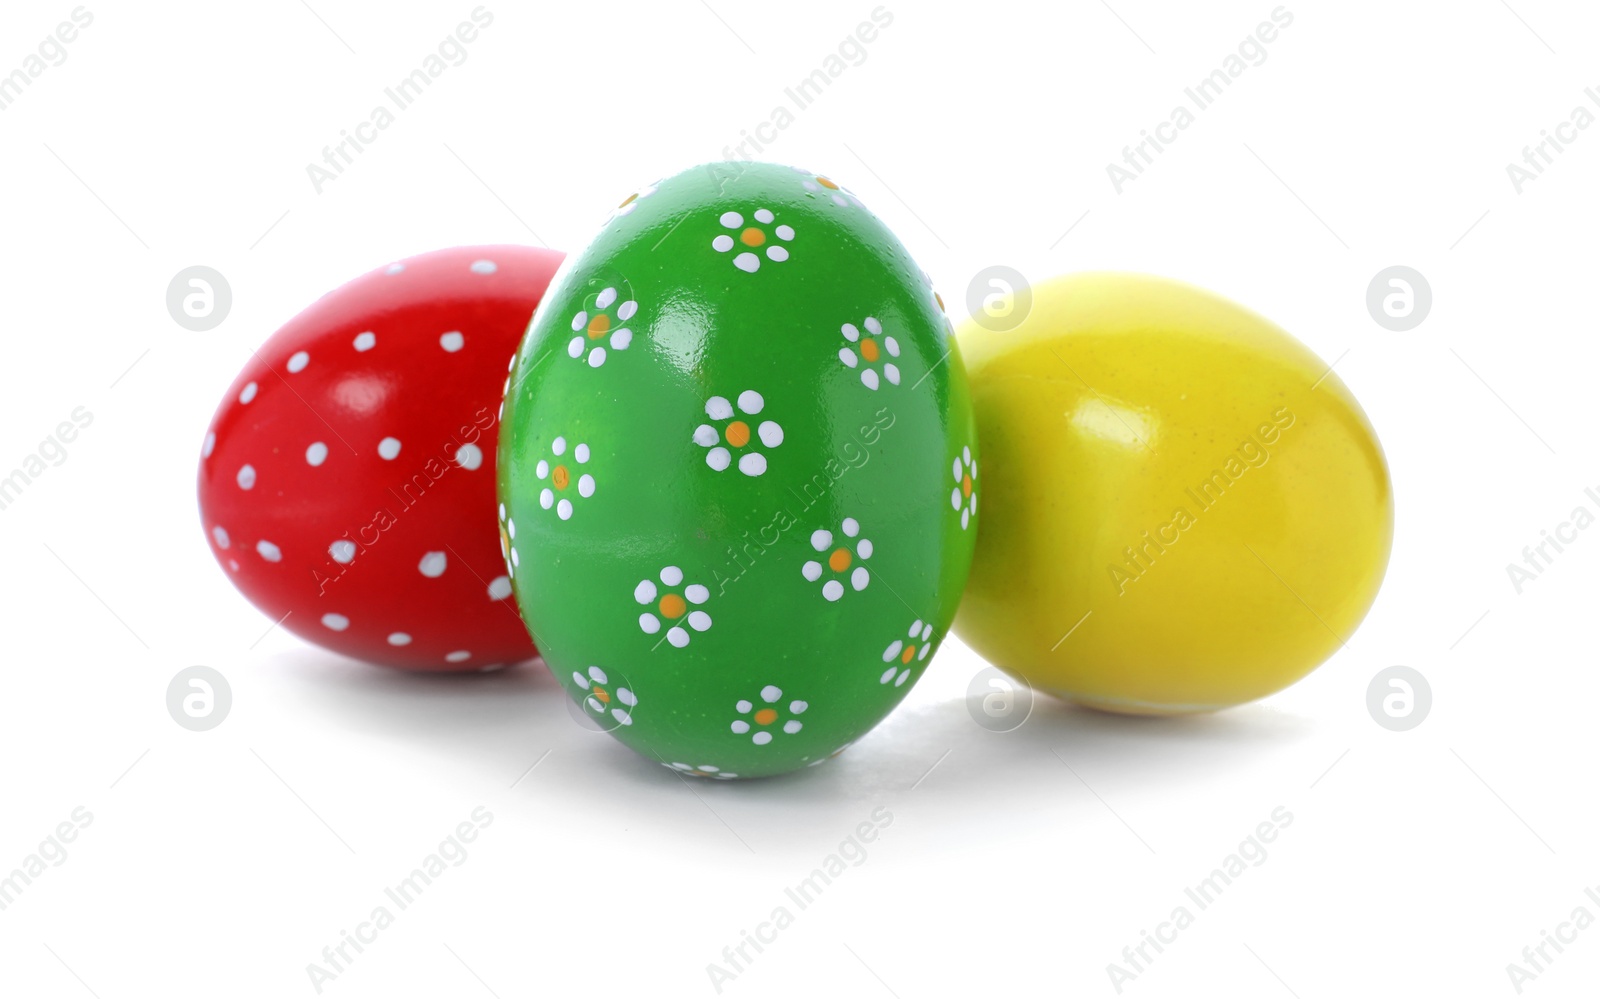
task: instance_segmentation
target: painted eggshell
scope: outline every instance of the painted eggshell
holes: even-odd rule
[[[894,235],[854,197],[826,177],[784,166],[723,164],[688,170],[626,200],[587,249],[564,264],[522,344],[506,404],[499,476],[514,593],[548,665],[584,710],[631,748],[686,775],[732,778],[777,774],[824,761],[863,735],[906,695],[948,630],[964,585],[977,528],[975,428],[963,369],[949,323],[929,282]]]
[[[409,670],[472,671],[492,669],[537,654],[516,612],[496,531],[495,469],[499,411],[509,360],[562,255],[553,251],[507,246],[457,248],[421,255],[373,271],[323,297],[268,339],[230,387],[205,438],[199,472],[200,511],[207,541],[232,583],[270,619],[310,642],[356,658]]]

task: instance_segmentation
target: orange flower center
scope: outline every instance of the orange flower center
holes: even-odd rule
[[[765,234],[759,229],[755,227],[748,227],[740,235],[741,242],[748,246],[754,247],[762,245],[766,240]]]
[[[728,425],[724,432],[727,442],[735,447],[742,447],[750,441],[750,430],[747,424],[742,421],[734,421]]]
[[[557,490],[565,490],[570,483],[570,474],[564,465],[557,465],[552,472],[552,480],[553,484]]]
[[[619,209],[625,207],[630,204],[638,198],[638,193],[633,193],[618,206]]]
[[[945,306],[940,295],[936,291],[934,296],[937,303],[941,311],[945,311]]]
[[[832,570],[837,573],[841,573],[847,569],[851,563],[851,553],[846,549],[841,547],[833,552],[829,558],[829,565]]]
[[[593,687],[593,695],[601,704],[608,704],[610,700],[609,692],[597,685]]]
[[[776,710],[772,708],[763,708],[755,713],[754,719],[757,724],[764,726],[772,724],[777,719],[778,715]]]
[[[824,187],[831,190],[838,190],[838,185],[826,177],[818,176],[816,179],[819,184]]]
[[[863,338],[860,345],[860,351],[864,359],[870,362],[876,362],[879,358],[879,348],[877,342],[870,338]]]
[[[972,490],[972,482],[970,474],[963,476],[962,484],[963,496],[966,497],[970,497]]]
[[[597,339],[605,335],[610,330],[610,317],[603,312],[594,316],[589,323],[587,328],[588,336],[592,339]]]
[[[903,664],[910,664],[915,653],[915,648],[914,644],[908,644],[905,648],[901,656],[901,660]]]
[[[664,617],[674,620],[683,616],[686,611],[686,603],[683,597],[674,593],[668,593],[662,597],[659,603],[659,609]]]

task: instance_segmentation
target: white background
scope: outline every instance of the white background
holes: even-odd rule
[[[692,786],[570,720],[563,693],[538,665],[470,679],[401,676],[343,661],[275,631],[225,583],[196,522],[193,470],[208,417],[250,348],[322,293],[385,261],[446,245],[516,241],[579,250],[609,208],[646,181],[725,154],[870,15],[873,1],[658,0],[633,6],[488,3],[495,23],[345,174],[318,195],[304,172],[469,14],[475,3],[89,3],[95,23],[0,116],[0,280],[5,308],[0,473],[18,465],[78,405],[93,425],[0,517],[5,683],[0,709],[0,873],[18,863],[78,805],[95,816],[74,844],[0,916],[0,993],[10,996],[314,996],[306,970],[479,805],[494,824],[323,993],[340,996],[716,995],[706,969],[784,903],[796,918],[722,994],[750,996],[1116,995],[1106,971],[1279,805],[1294,820],[1253,867],[1122,993],[1146,997],[1515,996],[1505,967],[1600,887],[1593,609],[1600,531],[1588,531],[1519,596],[1504,569],[1600,487],[1594,432],[1597,127],[1518,195],[1504,169],[1600,87],[1596,10],[1579,2],[1289,3],[1295,23],[1140,179],[1116,193],[1105,171],[1270,14],[1272,1],[886,4],[894,23],[762,154],[840,178],[901,235],[959,315],[973,274],[1004,263],[1035,279],[1084,268],[1153,271],[1209,287],[1275,319],[1332,363],[1367,409],[1391,461],[1398,507],[1394,556],[1376,608],[1342,653],[1288,692],[1211,717],[1137,722],[1041,702],[1020,730],[996,735],[974,724],[963,698],[982,662],[952,640],[895,716],[833,764],[783,780]],[[195,663],[223,670],[235,693],[231,717],[203,735],[174,725],[163,703],[172,674]],[[234,311],[211,333],[182,330],[164,309],[168,280],[190,264],[214,266],[232,282]],[[1364,308],[1368,280],[1397,262],[1426,274],[1436,301],[1426,322],[1405,334],[1380,329]],[[1387,732],[1365,710],[1368,681],[1398,663],[1431,680],[1434,711],[1415,731]],[[783,896],[881,806],[894,820],[854,866],[803,912]],[[18,67],[74,6],[62,0],[0,10],[0,74]],[[1544,997],[1590,995],[1600,975],[1600,927],[1591,927],[1524,991]]]

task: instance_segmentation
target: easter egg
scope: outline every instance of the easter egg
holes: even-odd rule
[[[1155,714],[1208,711],[1264,697],[1300,679],[1348,641],[1378,592],[1392,546],[1393,504],[1387,465],[1372,426],[1352,394],[1327,363],[1271,322],[1215,295],[1172,281],[1140,275],[1083,273],[1032,287],[1032,309],[1015,329],[994,332],[970,321],[960,330],[985,452],[985,523],[958,623],[961,638],[990,662],[1053,694],[1108,711]]]
[[[257,349],[222,401],[205,436],[199,470],[200,512],[206,539],[228,578],[268,618],[308,641],[355,658],[407,670],[486,671],[536,655],[514,605],[496,530],[495,467],[502,393],[522,332],[563,256],[555,251],[509,246],[446,249],[390,264],[347,283],[299,314]]]
[[[627,199],[585,251],[568,259],[534,318],[513,370],[500,453],[501,514],[516,599],[550,669],[584,711],[632,749],[687,776],[726,778],[772,775],[825,761],[864,734],[901,700],[926,668],[954,615],[976,536],[977,447],[962,363],[940,301],[901,243],[855,196],[824,175],[770,164],[723,164],[684,171]]]

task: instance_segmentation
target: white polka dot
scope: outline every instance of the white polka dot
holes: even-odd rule
[[[504,599],[512,594],[512,587],[511,580],[506,576],[498,576],[488,586],[488,595],[493,600],[499,600]]]
[[[517,530],[514,521],[508,521],[507,524],[508,534],[510,538],[514,540],[516,538]]]
[[[619,708],[613,708],[611,714],[622,725],[627,726],[632,724],[632,720],[630,715],[626,710]]]
[[[637,602],[641,604],[648,604],[654,600],[657,595],[657,589],[653,581],[646,579],[639,583],[634,592],[634,596]]]
[[[812,533],[810,540],[814,550],[821,552],[825,550],[832,542],[832,535],[830,531],[823,529],[818,529]]]
[[[709,598],[709,591],[707,587],[701,584],[692,584],[685,588],[684,595],[689,602],[697,605],[705,603]]]
[[[343,539],[333,542],[329,547],[329,553],[333,560],[341,564],[347,564],[352,561],[357,552],[357,547],[353,541]]]
[[[761,208],[754,213],[755,220],[763,224],[771,224],[774,220],[774,215],[769,209]]]
[[[859,523],[853,518],[845,518],[842,523],[842,529],[844,534],[849,537],[855,537],[859,532]]]
[[[256,483],[257,477],[256,471],[252,465],[246,464],[240,468],[236,476],[237,485],[242,489],[247,490],[252,489]]]
[[[445,660],[449,663],[459,663],[467,661],[471,658],[471,652],[467,650],[456,650],[446,655]]]
[[[207,434],[202,447],[202,458],[209,458],[214,451],[216,443],[216,434],[212,432]]]
[[[621,304],[615,312],[619,320],[625,322],[631,319],[637,312],[638,304],[636,301],[630,300]]]
[[[212,536],[217,546],[222,549],[229,549],[231,542],[228,532],[222,526],[215,526],[212,530]]]
[[[456,451],[455,458],[456,463],[467,470],[475,470],[482,466],[483,460],[482,451],[476,444],[465,444]]]
[[[412,639],[409,634],[402,632],[394,632],[387,636],[387,640],[390,645],[399,647],[407,645],[411,643]]]
[[[905,670],[900,673],[895,682],[895,686],[902,686],[907,680],[909,676],[909,670]]]
[[[674,566],[667,566],[662,569],[660,573],[660,578],[663,583],[671,588],[677,586],[683,581],[683,574],[681,568]]]
[[[257,544],[256,549],[258,553],[264,560],[275,563],[282,561],[282,554],[280,548],[271,542],[266,540],[260,540]]]
[[[574,449],[574,458],[579,464],[587,463],[591,454],[589,446],[585,443],[579,443]]]
[[[952,469],[954,481],[958,483],[962,480],[962,464],[959,458],[953,461]]]
[[[961,510],[961,525],[964,531],[969,525],[970,517],[971,515],[969,510]]]
[[[961,493],[959,487],[952,490],[951,498],[952,508],[958,511],[961,507]]]
[[[726,234],[720,234],[714,238],[712,245],[717,252],[726,252],[732,248],[734,244],[733,238]]]
[[[921,637],[923,641],[927,641],[931,636],[933,629],[933,625],[930,623],[924,627]]]
[[[853,571],[851,577],[851,584],[854,589],[858,591],[864,590],[870,582],[870,573],[862,566],[857,566]]]
[[[738,396],[737,403],[740,410],[749,415],[758,415],[764,406],[764,399],[759,393],[753,390],[746,390]]]
[[[726,448],[720,447],[714,447],[707,453],[706,462],[713,470],[722,471],[729,467],[731,460],[730,452]]]
[[[567,447],[567,442],[564,436],[558,436],[552,442],[551,447],[552,453],[558,456],[565,454]]]
[[[818,562],[813,560],[805,562],[802,568],[802,573],[805,579],[813,582],[820,578],[822,571],[822,565]]]
[[[885,347],[891,357],[898,357],[900,353],[900,348],[896,339],[893,336],[884,338]]]
[[[735,710],[741,713],[747,713],[754,707],[750,701],[742,699],[736,702]]]
[[[582,355],[585,342],[583,336],[575,337],[569,342],[568,349],[569,356],[576,359]]]
[[[735,720],[730,727],[732,732],[736,734],[744,734],[748,733],[750,727],[748,722],[741,720]]]
[[[713,396],[707,402],[705,408],[706,413],[714,420],[724,420],[733,416],[732,404],[725,398],[720,396]]]
[[[380,457],[385,460],[393,460],[399,455],[402,445],[398,439],[391,437],[385,437],[380,442],[377,449]]]
[[[648,634],[656,634],[660,629],[660,622],[655,616],[649,613],[640,614],[639,623],[642,631]]]
[[[554,493],[550,488],[541,489],[539,500],[541,508],[548,510],[554,505]]]
[[[864,324],[869,332],[874,335],[878,335],[882,333],[882,328],[880,323],[876,318],[868,316],[865,320]]]
[[[856,342],[860,336],[860,332],[854,324],[846,323],[841,328],[842,333],[846,339],[852,342]]]
[[[885,651],[882,658],[884,662],[888,662],[894,659],[900,653],[904,643],[900,640],[895,640]]]
[[[571,329],[576,332],[582,329],[586,324],[588,319],[588,315],[586,311],[581,311],[576,314],[571,322]]]
[[[597,296],[596,305],[599,309],[607,309],[617,299],[617,293],[615,287],[607,287]]]
[[[631,329],[624,327],[618,329],[612,333],[608,341],[614,350],[624,350],[628,348],[631,343],[633,336]]]
[[[309,362],[309,354],[305,351],[298,351],[289,358],[286,365],[287,370],[291,373],[298,373],[306,368]]]
[[[782,690],[774,685],[767,685],[761,690],[760,695],[763,700],[767,703],[775,703],[782,697]]]
[[[898,667],[892,666],[880,676],[880,684],[888,684],[894,677]]]
[[[862,539],[857,546],[857,553],[860,558],[865,559],[870,558],[874,549],[872,542],[867,539]]]
[[[748,273],[753,273],[759,269],[759,259],[754,253],[748,252],[743,252],[733,259],[734,265],[738,268]]]
[[[549,473],[549,463],[545,460],[541,459],[535,466],[536,477],[541,480],[545,479]]]
[[[569,499],[563,498],[556,504],[557,515],[562,520],[568,520],[572,516],[573,510],[573,505]]]
[[[697,631],[703,632],[710,628],[712,624],[711,618],[703,611],[696,610],[689,613],[687,621],[691,628]]]
[[[849,368],[856,368],[858,361],[855,352],[849,347],[840,348],[839,356],[842,363]]]
[[[788,251],[782,246],[775,245],[768,247],[766,252],[769,259],[778,262],[786,261],[789,257]]]
[[[437,578],[445,572],[448,560],[445,552],[433,551],[425,554],[418,564],[418,571],[427,578]]]
[[[897,386],[900,382],[900,373],[897,365],[890,363],[886,363],[884,367],[885,376],[890,383]]]
[[[588,358],[588,364],[593,368],[597,368],[603,364],[607,355],[605,348],[597,346],[590,351]]]
[[[470,265],[470,270],[474,273],[486,275],[496,273],[497,267],[494,262],[487,260],[478,260]]]
[[[764,455],[752,451],[741,456],[739,462],[739,468],[742,473],[752,477],[761,475],[767,470],[767,461]]]
[[[629,688],[619,688],[617,692],[617,697],[620,702],[629,707],[635,707],[638,702],[636,695]]]
[[[879,386],[879,379],[877,373],[873,370],[868,368],[861,371],[861,380],[870,390],[877,390]]]
[[[321,623],[328,629],[341,632],[345,630],[349,627],[350,622],[349,618],[343,615],[335,613],[327,613],[322,616]]]
[[[763,421],[758,428],[758,435],[763,444],[770,448],[775,448],[783,443],[784,435],[780,425],[772,421]]]
[[[725,228],[735,228],[743,224],[743,218],[738,212],[728,211],[721,216],[719,221]]]
[[[764,745],[770,743],[773,738],[771,732],[762,731],[755,733],[752,737],[752,742],[757,745]]]
[[[715,445],[720,439],[716,429],[707,424],[701,424],[695,429],[692,440],[701,447],[708,447]]]
[[[785,722],[784,727],[784,731],[789,734],[794,734],[799,732],[804,724],[797,720],[790,720]]]
[[[371,349],[375,346],[376,340],[375,334],[370,331],[359,333],[353,341],[353,346],[356,351],[361,352],[365,352]]]
[[[675,626],[668,631],[667,636],[668,642],[675,647],[680,648],[684,647],[689,643],[690,637],[687,631],[680,627]]]
[[[580,497],[584,498],[588,498],[592,496],[595,490],[595,481],[592,475],[586,473],[581,475],[578,481],[578,489]]]
[[[825,598],[829,601],[837,601],[843,595],[843,585],[837,580],[830,580],[823,585],[822,592]]]
[[[780,225],[775,230],[776,235],[780,238],[786,241],[792,240],[795,234],[793,228],[787,225]]]
[[[252,402],[258,393],[258,386],[256,382],[252,381],[245,386],[238,397],[241,404],[248,404]]]
[[[462,333],[458,331],[451,331],[441,335],[439,343],[443,350],[453,353],[461,350],[464,345],[464,337]]]
[[[330,451],[324,442],[315,442],[306,449],[305,460],[310,466],[317,467],[324,463]]]

